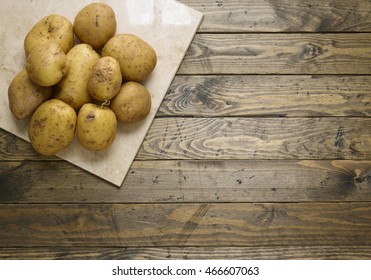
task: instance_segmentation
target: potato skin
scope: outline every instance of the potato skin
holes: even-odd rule
[[[33,49],[27,58],[26,69],[30,79],[35,83],[41,86],[49,87],[56,84],[65,76],[69,69],[69,65],[67,57],[58,44],[54,42],[50,42],[37,46]]]
[[[32,82],[29,78],[26,69],[24,69],[19,72],[11,82],[8,88],[8,95],[9,107],[12,113],[16,118],[21,120],[27,118],[32,115],[39,105],[52,97],[52,91],[51,87],[42,87]]]
[[[30,140],[33,147],[38,153],[45,155],[54,155],[69,145],[73,141],[75,133],[77,116],[73,108],[61,101],[56,99],[50,99],[39,106],[32,116],[29,126],[29,131],[28,131]]]
[[[52,41],[58,44],[61,48],[64,53],[66,53],[72,48],[74,41],[73,25],[68,19],[60,15],[56,14],[50,14],[42,19],[34,25],[31,29],[27,34],[24,41],[24,46],[26,57],[31,52],[33,48],[39,45]]]
[[[92,70],[88,82],[88,90],[91,95],[95,99],[99,101],[111,100],[119,91],[121,87],[122,81],[122,77],[119,64],[114,58],[110,57],[102,57],[97,61]]]
[[[98,49],[102,48],[107,41],[115,34],[117,25],[114,11],[109,5],[102,3],[93,3],[84,7],[76,16],[74,20],[73,28],[77,38],[82,42],[91,45],[94,49]]]
[[[131,81],[124,83],[116,97],[112,100],[110,106],[116,115],[117,119],[121,122],[127,123],[131,123],[139,121],[143,119],[147,116],[150,111],[151,107],[151,98],[150,94],[146,88],[142,85],[137,82]]]
[[[87,84],[92,69],[96,62],[100,57],[92,48],[92,47],[86,44],[78,44],[71,49],[67,54],[67,58],[70,68],[68,72],[54,88],[54,98],[59,99],[63,101],[72,107],[77,111],[85,104],[91,102],[92,98],[88,91]]]
[[[85,104],[80,110],[78,114],[77,121],[77,138],[80,144],[85,148],[92,151],[97,151],[105,149],[109,147],[113,142],[116,136],[117,126],[117,121],[116,117],[114,113],[110,108],[89,103],[91,104]]]
[[[157,56],[155,50],[146,42],[137,36],[132,34],[117,34],[106,43],[102,50],[102,56],[110,56],[114,58],[119,62],[122,74],[123,80],[130,81],[136,81],[138,82],[143,80],[152,72],[156,65],[157,61]]]

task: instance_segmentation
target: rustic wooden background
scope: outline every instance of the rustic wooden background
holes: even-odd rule
[[[201,259],[205,258],[262,259],[371,259],[371,0],[228,0],[181,0],[186,4],[204,13],[204,19],[166,96],[150,130],[121,189],[116,187],[56,157],[43,157],[36,154],[28,143],[0,129],[0,259],[76,259]]]

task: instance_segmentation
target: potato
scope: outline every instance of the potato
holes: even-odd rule
[[[132,34],[117,34],[106,43],[102,50],[102,56],[110,56],[114,58],[119,62],[123,79],[127,81],[136,81],[138,82],[143,80],[152,72],[156,65],[157,61],[157,57],[153,48],[146,42],[140,38]]]
[[[85,104],[91,102],[92,98],[88,91],[87,85],[92,69],[96,62],[100,57],[92,48],[92,47],[86,44],[78,44],[71,49],[67,54],[67,59],[70,66],[69,72],[67,74],[54,88],[54,98],[59,99],[63,101],[72,107],[77,111]]]
[[[26,70],[30,79],[35,83],[41,86],[49,87],[56,84],[65,76],[69,69],[69,64],[66,56],[57,43],[53,42],[49,42],[44,44],[37,46],[33,49],[27,58],[26,66]]]
[[[111,102],[110,106],[116,115],[118,120],[121,122],[130,123],[139,121],[143,119],[147,116],[150,111],[151,107],[151,98],[150,94],[146,88],[142,85],[137,82],[131,81],[124,83],[118,94]]]
[[[121,87],[122,81],[122,77],[119,64],[114,58],[110,57],[103,57],[98,60],[94,66],[88,80],[88,90],[92,97],[97,100],[102,101],[109,100],[116,96],[119,91]]]
[[[84,7],[76,16],[74,21],[73,28],[77,38],[82,42],[91,45],[94,49],[98,49],[102,48],[107,41],[112,37],[113,37],[116,31],[116,24],[115,14],[113,10],[109,5],[101,3],[93,3]]]
[[[80,144],[85,148],[89,150],[96,151],[102,150],[110,146],[113,142],[116,136],[117,125],[117,121],[116,117],[114,113],[110,108],[93,104],[84,104],[78,113],[77,122],[77,137]]]
[[[50,99],[39,106],[32,116],[29,126],[29,131],[28,131],[30,140],[33,147],[38,153],[45,155],[54,155],[66,147],[72,142],[74,138],[77,118],[76,113],[73,108],[61,101],[54,99]]]
[[[61,48],[64,53],[66,53],[72,48],[74,41],[73,25],[68,19],[60,15],[56,14],[50,14],[42,19],[33,26],[26,36],[24,42],[24,46],[26,57],[31,52],[33,48],[37,46],[51,41],[57,43]]]
[[[20,72],[19,72],[11,82],[8,88],[8,94],[9,106],[12,113],[17,119],[25,119],[32,115],[39,105],[52,97],[52,91],[51,87],[42,87],[32,82],[29,78],[26,69],[24,69]]]

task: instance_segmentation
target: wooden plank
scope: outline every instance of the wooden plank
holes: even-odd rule
[[[17,260],[44,259],[48,260],[52,259],[57,260],[85,260],[89,259],[96,260],[113,260],[177,260],[184,259],[188,260],[195,259],[234,259],[232,260],[260,259],[265,260],[270,259],[274,260],[278,259],[293,260],[303,259],[324,260],[349,260],[353,259],[358,260],[369,260],[371,257],[371,246],[285,246],[263,247],[255,247],[250,247],[138,247],[134,248],[100,247],[62,247],[4,248],[0,248],[0,259],[5,260]]]
[[[142,160],[157,159],[367,159],[371,157],[371,126],[368,118],[158,118],[152,125],[138,153],[137,158]]]
[[[52,162],[0,162],[0,203],[151,203],[198,202],[203,203],[216,202],[300,202],[329,201],[333,202],[342,201],[371,201],[371,161],[361,161],[339,160],[330,161],[318,160],[289,161],[285,160],[239,161],[232,160],[228,161],[157,161],[135,161],[120,189],[64,161]]]
[[[196,35],[179,69],[177,74],[371,74],[371,33],[331,34],[307,34],[300,34],[200,34]]]
[[[206,76],[176,76],[163,101],[157,116],[205,116],[209,117],[218,116],[267,116],[308,117],[317,116],[371,116],[371,76],[303,76],[281,75],[277,76],[253,75],[210,75]]]
[[[359,160],[371,158],[371,152],[369,148],[371,143],[371,128],[369,119],[360,117],[350,118],[339,117],[332,118],[258,118],[222,117],[224,118],[159,118],[155,119],[135,159],[142,160],[167,159],[298,159],[350,159]],[[0,140],[1,160],[41,160],[50,158],[37,155],[33,150],[29,143],[3,132]]]
[[[29,246],[105,246],[139,247],[184,246],[322,246],[371,246],[371,203],[342,203],[256,203],[180,204],[87,204],[83,205],[69,204],[20,204],[0,205],[0,247]]]
[[[204,18],[198,32],[309,32],[371,32],[371,6],[370,1],[364,0],[346,0],[338,1],[334,0],[328,1],[314,0],[310,1],[290,0],[271,0],[267,1],[255,0],[231,0],[225,1],[221,0],[217,1],[193,0],[180,0],[185,4],[190,6],[200,11],[204,14]]]

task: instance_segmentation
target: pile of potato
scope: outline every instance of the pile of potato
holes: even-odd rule
[[[147,78],[156,66],[157,57],[153,48],[139,37],[132,34],[116,34],[116,19],[114,11],[108,4],[94,3],[84,7],[75,17],[73,24],[63,16],[55,14],[48,15],[35,24],[25,37],[24,48],[26,55],[26,66],[10,83],[8,91],[9,107],[14,116],[18,119],[30,118],[28,134],[33,148],[42,155],[53,155],[70,145],[76,134],[79,143],[86,149],[94,151],[102,150],[110,146],[115,139],[117,128],[117,121],[128,123],[136,122],[145,118],[151,109],[151,97],[149,92],[140,82]],[[75,44],[75,35],[80,43]]]

